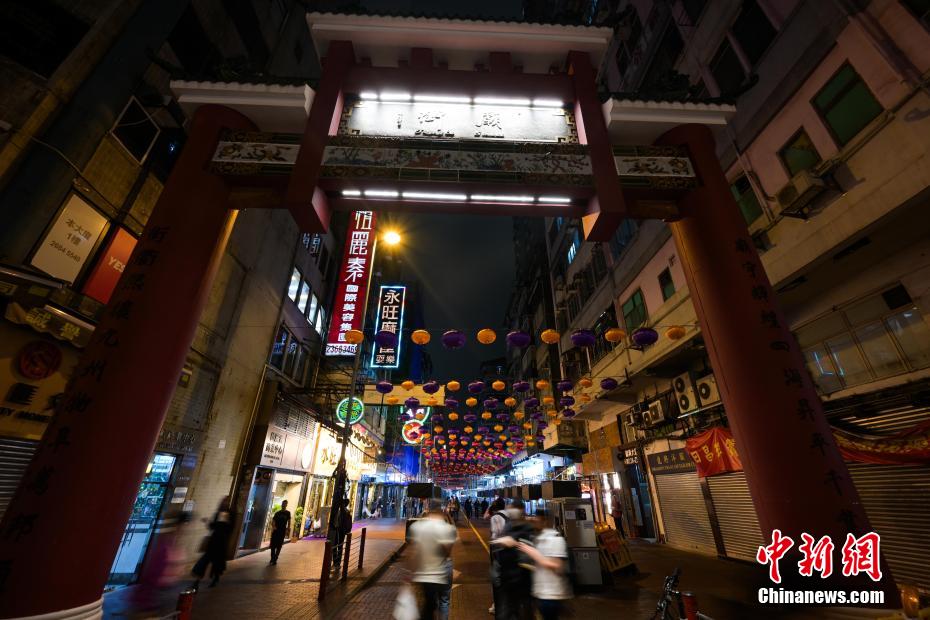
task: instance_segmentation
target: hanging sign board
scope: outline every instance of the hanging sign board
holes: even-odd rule
[[[400,349],[401,349],[406,287],[398,285],[386,286],[380,286],[375,334],[381,331],[387,331],[397,335],[397,343],[393,346],[384,347],[377,343],[373,345],[370,366],[376,368],[398,368],[400,361]]]
[[[361,329],[367,289],[371,271],[373,255],[375,214],[370,211],[357,211],[351,214],[342,265],[340,271],[325,352],[326,356],[355,356],[357,345],[345,342],[346,331]]]
[[[31,261],[32,265],[55,278],[68,282],[74,282],[86,262],[89,258],[107,223],[107,219],[79,196],[73,193],[46,234]]]
[[[107,245],[104,252],[84,286],[84,294],[106,304],[115,288],[128,262],[132,252],[137,242],[136,238],[125,229],[119,228]]]

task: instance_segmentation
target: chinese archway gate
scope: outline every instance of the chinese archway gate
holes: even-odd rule
[[[440,210],[444,212],[581,217],[586,240],[607,241],[623,218],[660,218],[669,221],[764,536],[776,528],[799,541],[802,531],[843,541],[847,532],[863,535],[870,527],[818,398],[717,159],[711,126],[723,125],[734,109],[724,105],[598,100],[596,67],[611,36],[607,28],[310,14],[311,32],[324,60],[319,88],[191,83],[174,85],[182,104],[192,115],[188,140],[38,452],[4,518],[0,540],[0,614],[4,616],[94,617],[100,611],[102,588],[238,210],[245,208],[287,208],[303,232],[325,232],[333,210]],[[118,442],[102,443],[114,427],[128,428]],[[834,588],[853,589],[856,580],[845,579]],[[891,579],[879,585],[894,599]],[[457,105],[461,114],[442,110]]]

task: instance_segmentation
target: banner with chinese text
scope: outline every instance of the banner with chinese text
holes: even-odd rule
[[[742,471],[743,468],[735,447],[735,442],[729,429],[722,427],[714,427],[686,441],[686,449],[696,465],[698,476],[702,478],[729,472]]]
[[[370,366],[374,368],[398,368],[400,361],[400,352],[402,341],[402,335],[405,301],[406,287],[399,285],[384,285],[380,287],[378,302],[375,333],[386,331],[397,335],[397,343],[393,346],[383,346],[375,342],[373,347]]]
[[[326,356],[355,356],[357,345],[345,342],[346,331],[362,329],[365,297],[371,271],[375,238],[374,234],[375,214],[370,211],[356,211],[351,214],[347,234],[345,251],[339,275],[325,351]]]

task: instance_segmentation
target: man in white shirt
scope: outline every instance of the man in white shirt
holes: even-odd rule
[[[552,516],[536,514],[542,520],[544,528],[537,537],[533,545],[517,542],[517,548],[531,558],[535,565],[532,581],[532,593],[543,620],[556,620],[560,614],[563,601],[572,597],[570,585],[567,576],[568,549],[566,541],[554,527]]]
[[[413,543],[413,555],[410,561],[415,570],[411,581],[420,585],[423,595],[423,605],[420,611],[420,620],[432,620],[438,607],[440,620],[448,620],[452,574],[452,547],[457,539],[457,529],[445,519],[440,501],[433,500],[425,517],[412,524],[410,528],[410,538]]]

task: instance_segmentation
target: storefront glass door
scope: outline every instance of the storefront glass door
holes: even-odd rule
[[[131,584],[136,580],[161,512],[177,459],[174,454],[156,453],[150,462],[133,506],[132,513],[124,531],[109,577],[108,585],[115,586]]]

